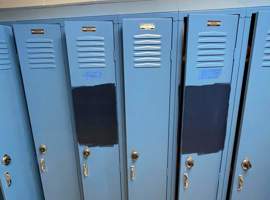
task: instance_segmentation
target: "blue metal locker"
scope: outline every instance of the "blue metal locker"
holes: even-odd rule
[[[172,18],[133,18],[133,19],[123,19],[123,35],[125,91],[126,127],[127,147],[128,185],[129,200],[139,200],[143,199],[152,200],[162,200],[166,199],[166,189],[168,150],[169,124],[170,94],[170,84],[172,37]]]
[[[17,200],[19,198],[23,200],[33,199],[38,200],[43,200],[38,168],[34,158],[35,156],[31,132],[29,125],[23,90],[21,86],[22,82],[21,81],[19,68],[17,60],[17,55],[15,49],[13,33],[11,27],[0,26],[0,89],[1,93],[0,102],[0,154],[1,158],[0,169],[0,199],[13,200]]]
[[[118,132],[116,100],[116,90],[114,50],[113,23],[108,21],[71,21],[65,23],[65,30],[68,53],[70,74],[71,79],[73,102],[74,115],[80,156],[81,174],[83,182],[84,200],[121,200],[120,174],[119,157]]]
[[[269,180],[270,176],[268,170],[270,167],[269,153],[270,139],[270,133],[269,135],[270,125],[269,117],[270,109],[270,94],[269,90],[270,78],[270,26],[269,22],[270,16],[270,11],[259,12],[256,21],[256,27],[251,56],[249,73],[246,93],[240,128],[240,143],[239,143],[234,175],[233,179],[231,199],[234,200],[264,200],[269,199],[270,194],[269,187]]]
[[[223,151],[226,134],[230,129],[230,123],[227,123],[229,104],[231,89],[231,81],[233,66],[233,61],[238,21],[238,15],[223,15],[191,14],[188,18],[186,61],[183,103],[183,109],[181,129],[181,148],[179,188],[179,199],[184,200],[195,200],[200,199],[215,200],[217,195],[219,177]]]
[[[45,24],[21,24],[19,25],[14,25],[16,40],[26,96],[34,138],[40,170],[45,198],[49,200],[74,200],[80,199],[79,179],[76,158],[70,105],[69,102],[68,84],[66,75],[61,33],[60,26],[56,24],[47,25]]]

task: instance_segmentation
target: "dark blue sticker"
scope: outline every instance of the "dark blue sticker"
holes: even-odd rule
[[[103,84],[101,85],[91,86],[77,87],[72,89],[73,102],[74,108],[75,122],[78,141],[81,144],[91,146],[112,146],[118,143],[117,119],[116,98],[115,84]]]
[[[197,153],[198,154],[204,154],[215,153],[219,151],[223,150],[225,141],[227,122],[227,117],[229,105],[230,89],[230,84],[212,84],[214,85],[192,86],[186,86],[184,94],[184,105],[182,127],[180,127],[182,130],[182,138],[181,136],[182,144],[182,153],[185,154]]]

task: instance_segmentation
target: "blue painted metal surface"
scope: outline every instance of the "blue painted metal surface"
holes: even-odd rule
[[[270,98],[269,87],[270,79],[269,72],[270,74],[269,52],[270,42],[269,44],[270,30],[269,21],[270,15],[269,11],[263,11],[258,14],[256,21],[256,26],[252,50],[249,73],[242,118],[240,132],[240,140],[238,148],[237,159],[233,181],[231,198],[232,200],[255,199],[268,199],[270,194],[269,190],[267,188],[269,180],[269,174],[267,170],[270,166],[269,156],[267,152],[270,144],[269,129],[269,118],[268,116],[270,112],[269,107]],[[245,159],[251,160],[252,168],[248,170],[244,170],[241,165]],[[243,186],[242,190],[239,190],[239,178],[240,174],[243,178]]]
[[[65,23],[65,30],[68,53],[70,74],[72,89],[84,88],[90,91],[96,88],[111,84],[116,88],[116,69],[114,56],[115,56],[114,50],[113,23],[109,21],[71,21]],[[116,200],[121,200],[120,170],[119,159],[119,143],[108,146],[89,146],[91,154],[86,160],[83,156],[83,151],[87,144],[78,144],[80,156],[81,167],[86,163],[89,168],[89,173],[88,177],[84,177],[83,170],[82,171],[83,187],[85,200],[105,200],[109,199]],[[90,98],[100,101],[101,96],[91,96]],[[89,129],[89,136],[99,134],[98,130],[92,133]],[[106,136],[109,137],[109,131]],[[106,116],[103,116],[104,121]],[[79,124],[80,122],[75,123]]]
[[[230,85],[233,71],[233,61],[238,21],[238,16],[234,15],[206,14],[191,14],[188,19],[187,54],[185,80],[185,92],[187,87],[199,87],[208,86],[210,87],[219,84],[223,85],[226,84]],[[217,198],[221,161],[227,158],[222,158],[223,149],[219,149],[221,150],[210,153],[192,152],[194,153],[185,153],[181,155],[180,164],[180,168],[179,199],[204,199],[213,200]],[[186,166],[186,161],[190,155],[194,161],[194,165],[190,170]],[[230,96],[229,106],[227,120],[231,118],[230,110],[232,109],[232,97]],[[228,123],[225,134],[229,133],[230,129],[230,123]],[[184,185],[185,179],[187,177],[188,186],[186,190]],[[194,144],[189,143],[191,146],[196,144],[198,139],[193,138]],[[182,146],[186,141],[182,139],[181,142]],[[210,128],[213,124],[209,124]],[[234,94],[232,91],[230,95]]]
[[[178,117],[177,119],[178,114],[178,110],[177,106],[178,102],[179,83],[180,75],[181,58],[182,40],[182,34],[184,29],[183,22],[183,17],[178,15],[178,12],[168,12],[164,13],[145,13],[126,15],[119,15],[118,17],[120,24],[122,34],[122,25],[123,19],[130,18],[168,18],[172,19],[172,41],[179,41],[177,42],[172,42],[171,57],[171,77],[170,82],[171,80],[170,91],[170,111],[169,116],[170,114],[169,129],[168,148],[167,181],[167,199],[172,199],[175,195],[175,187],[176,183],[175,179],[176,175],[176,170],[177,166],[175,165],[177,157],[176,153],[177,149],[177,139]],[[130,159],[130,157],[127,158]],[[127,177],[127,175],[124,176]]]
[[[232,78],[231,83],[231,90],[230,105],[228,115],[228,122],[227,127],[229,127],[226,136],[225,144],[222,156],[222,163],[220,169],[220,174],[224,174],[219,178],[218,192],[217,199],[225,200],[227,197],[227,191],[230,186],[229,181],[230,176],[232,159],[233,155],[233,150],[236,132],[236,129],[238,121],[239,108],[241,96],[242,84],[243,82],[246,58],[246,53],[248,45],[249,32],[250,18],[246,18],[242,15],[239,20],[237,38],[235,50],[234,55],[234,62]]]
[[[187,56],[188,56],[186,66],[186,85],[206,85],[218,83],[229,83],[231,80],[232,67],[233,63],[234,50],[236,39],[237,28],[238,20],[238,16],[234,15],[210,14],[190,14],[188,21],[188,27]],[[208,25],[211,21],[219,23],[220,21],[220,25],[214,26]]]
[[[231,91],[230,102],[229,112],[228,117],[227,133],[226,139],[226,143],[230,143],[234,140],[232,138],[233,136],[234,128],[231,128],[229,123],[233,120],[234,120],[232,116],[233,115],[235,116],[236,111],[233,108],[235,91]],[[192,13],[202,13],[207,14],[211,13],[215,15],[220,13],[227,14],[233,14],[237,15],[245,11],[245,9],[227,9],[225,10],[220,10],[208,11],[204,10],[191,12],[190,11],[184,12],[180,12],[179,15],[181,18],[185,16],[187,16]],[[206,167],[202,170],[200,171],[204,171],[207,167],[207,166],[211,165],[210,160],[215,158],[220,160],[222,155],[222,163],[220,167],[220,173],[224,174],[223,173],[225,169],[222,167],[228,162],[225,158],[227,154],[230,154],[230,152],[227,153],[227,147],[224,147],[224,151],[219,153],[222,153],[213,155],[209,154],[209,159],[207,154],[203,159],[204,155],[200,155],[201,160],[205,159],[205,161],[207,161]],[[212,84],[216,83],[212,78],[219,75],[220,71],[218,70],[211,70],[205,69],[207,70],[200,70],[205,72],[201,73],[200,72],[200,77],[207,80],[203,80],[204,83],[198,83],[194,85],[205,85]],[[234,82],[241,80],[241,77],[238,77],[237,73],[238,69],[238,64],[234,64],[234,68],[231,71],[231,80],[226,78],[224,79],[224,83],[228,82],[228,80],[229,80],[231,84],[231,88],[235,89],[236,83]],[[148,17],[146,18],[157,17],[167,17],[174,14],[169,12],[167,13],[151,13],[135,14],[131,16],[127,15],[126,16],[137,18],[135,17],[141,18]],[[72,18],[68,18],[68,20],[110,20],[113,18],[125,18],[125,16],[119,16],[115,15],[116,16],[104,16],[90,17]],[[31,21],[31,23],[59,23],[62,25],[66,19],[45,19],[43,20],[39,20]],[[91,171],[96,169],[92,166],[94,166],[98,159],[97,157],[94,157],[94,153],[96,156],[95,150],[91,148],[93,157],[92,156],[89,160],[89,171],[90,176],[93,175]],[[172,84],[176,84],[175,83],[172,76],[175,76],[175,73],[172,72],[175,69],[172,69],[171,74],[171,79],[170,77],[171,85],[171,90],[170,94],[172,94],[172,90],[175,90],[172,86]],[[98,74],[100,73],[90,73],[86,76],[90,79],[93,79],[98,78]],[[89,194],[91,197],[100,195],[100,189],[94,191]],[[128,150],[134,150],[132,149],[134,148],[130,149],[127,148],[128,152],[127,159],[129,163],[128,167],[130,167],[131,160],[130,159],[130,151]],[[133,182],[132,183],[129,179],[129,187],[134,189],[135,185],[135,181]],[[149,187],[145,184],[142,184],[143,190],[140,191],[146,192],[144,191]],[[192,174],[192,178],[190,175],[191,181],[191,188],[193,188],[193,176]],[[185,158],[182,157],[182,162],[181,167],[184,167],[184,164]],[[168,147],[169,151],[170,151],[172,143],[168,142]],[[82,154],[83,146],[81,146],[80,148],[79,146],[80,154],[81,156]],[[219,182],[218,182],[218,186],[216,186],[220,188],[223,187],[221,183]],[[216,162],[217,161],[213,161],[213,166],[218,166]],[[195,181],[200,179],[201,176],[198,175]],[[174,151],[171,151],[171,153],[169,153],[172,158]],[[97,158],[94,163],[91,163],[91,159],[93,160]],[[28,22],[22,21],[18,23],[29,23],[29,20]],[[195,161],[198,160],[195,156],[199,156],[194,154]],[[223,181],[223,177],[219,177],[219,180]],[[173,97],[171,97],[169,102],[172,102]],[[171,169],[168,163],[168,171]],[[229,130],[231,132],[231,136],[229,135],[228,134]],[[176,19],[172,17],[173,19],[173,23],[174,23]],[[175,39],[173,44],[176,43],[176,38],[173,39]],[[113,156],[116,155],[116,152],[111,155]],[[141,196],[137,198],[144,198],[144,196]],[[130,105],[134,102],[132,100],[129,101],[132,101],[129,105]],[[153,165],[148,164],[149,168]],[[209,183],[210,182],[212,182],[210,180],[214,180],[209,178]],[[125,73],[128,73],[126,72],[127,70],[125,66],[125,68]],[[112,157],[112,163],[115,158]],[[195,49],[193,53],[195,57]],[[194,81],[195,82],[197,82],[196,77]],[[171,119],[169,123],[173,123]],[[128,134],[128,132],[127,131],[128,138],[130,138]],[[83,161],[82,156],[81,157],[81,161]],[[169,161],[170,163],[170,157],[168,157]],[[185,172],[182,170],[182,168],[180,172]],[[85,182],[87,179],[82,180]],[[213,182],[217,182],[216,180],[212,181]],[[238,38],[239,41],[242,38]],[[174,53],[172,58],[174,59]],[[198,165],[197,161],[195,165]],[[193,168],[193,171],[195,171],[195,168]],[[137,169],[137,175],[139,175]],[[203,180],[206,177],[202,177]],[[96,181],[99,178],[95,178]],[[92,191],[89,189],[88,187],[88,191]],[[223,200],[224,198],[224,194],[222,198]],[[128,175],[130,175],[129,172],[128,170]],[[196,74],[195,69],[194,74]],[[229,71],[228,69],[228,75],[229,73],[230,69]],[[192,79],[188,79],[187,81],[188,81]],[[238,85],[240,85],[241,86],[242,85],[238,83]],[[142,143],[141,141],[137,143]],[[129,125],[128,129],[131,126]],[[182,177],[182,173],[181,173],[181,177],[180,178]],[[174,180],[174,177],[171,179]],[[71,68],[74,66],[70,66]],[[239,93],[239,89],[238,87],[238,91]],[[98,152],[101,150],[97,150]],[[140,163],[142,162],[138,162],[136,163]],[[226,182],[226,178],[225,176],[225,180]],[[217,198],[219,199],[219,195]],[[139,161],[141,158],[140,156]],[[179,184],[182,184],[182,180],[181,183]],[[131,191],[134,192],[135,190]],[[223,83],[222,80],[221,83]],[[104,162],[104,160],[101,161]],[[225,193],[224,190],[223,193]],[[221,78],[222,79],[225,77]],[[143,78],[146,79],[148,78]],[[208,78],[209,80],[206,79]],[[80,81],[75,81],[78,82]],[[135,91],[134,94],[135,96]],[[79,162],[78,165],[79,167]]]
[[[42,192],[38,170],[37,163],[36,163],[32,137],[28,119],[27,112],[19,69],[12,30],[10,27],[0,26],[0,88],[1,92],[0,103],[0,149],[1,161],[5,154],[9,155],[11,159],[11,163],[8,166],[1,162],[0,169],[0,177],[1,181],[0,186],[0,195],[3,199],[10,200],[17,200],[19,198],[23,200],[27,200],[32,199],[41,200],[43,199]],[[8,186],[4,175],[5,173],[9,173],[11,177],[12,181],[10,186]]]
[[[129,200],[149,199],[150,200],[162,200],[166,199],[166,191],[168,144],[169,131],[170,89],[171,54],[172,42],[172,20],[169,18],[147,18],[123,19],[123,37],[124,59],[125,97],[126,119],[127,151],[128,179]],[[132,160],[131,155],[133,151],[139,152],[139,157],[137,161]]]
[[[68,200],[80,199],[80,193],[75,154],[74,147],[74,141],[70,107],[68,101],[68,86],[65,68],[61,33],[59,25],[31,24],[14,25],[16,40],[26,96],[34,138],[37,153],[39,162],[43,161],[46,163],[43,170],[40,163],[40,169],[44,193],[46,199],[55,200],[63,199]],[[43,154],[39,152],[40,145],[46,145],[47,151]]]

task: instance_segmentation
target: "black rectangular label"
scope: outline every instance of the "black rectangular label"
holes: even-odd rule
[[[223,150],[225,141],[227,121],[228,109],[229,105],[230,89],[230,84],[213,84],[215,85],[195,86],[189,86],[185,87],[184,98],[183,124],[181,141],[182,145],[182,153],[185,154],[195,153],[202,154],[214,153]]]
[[[115,84],[101,84],[103,85],[81,87],[73,88],[72,93],[75,118],[76,130],[79,143],[84,145],[91,146],[112,146],[118,143],[117,116]]]

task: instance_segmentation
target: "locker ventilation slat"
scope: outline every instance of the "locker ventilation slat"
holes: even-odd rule
[[[106,61],[105,48],[104,37],[96,36],[79,36],[81,37],[77,37],[76,43],[77,51],[77,56],[78,60],[79,68],[101,68],[106,67]]]
[[[135,35],[134,38],[134,66],[137,67],[160,67],[161,65],[161,35],[155,34],[141,34],[139,35]]]
[[[226,50],[227,34],[223,32],[211,31],[213,32],[200,32],[198,35],[198,46],[196,67],[199,68],[209,68],[224,67],[225,55]]]
[[[9,69],[11,65],[9,54],[8,45],[6,41],[2,40],[0,40],[0,70],[2,70]]]
[[[266,40],[264,48],[264,53],[263,58],[262,67],[270,67],[270,31],[268,31],[266,38]]]
[[[31,38],[26,41],[27,55],[28,62],[31,68],[37,69],[48,68],[54,68],[56,67],[55,54],[53,40],[44,38]]]

